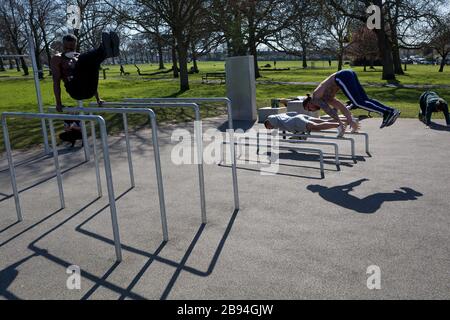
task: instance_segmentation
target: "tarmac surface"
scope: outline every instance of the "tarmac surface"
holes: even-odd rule
[[[66,208],[61,211],[52,157],[39,157],[40,148],[14,154],[24,222],[17,223],[5,153],[0,156],[0,299],[450,299],[450,131],[442,125],[428,130],[416,120],[401,120],[393,127],[379,131],[380,119],[370,119],[363,122],[363,131],[370,133],[371,157],[365,154],[363,140],[356,136],[358,160],[356,165],[349,156],[349,143],[341,143],[341,171],[336,170],[330,148],[326,147],[325,179],[321,179],[317,156],[300,154],[287,150],[281,152],[278,175],[262,175],[260,169],[269,165],[257,163],[253,149],[238,166],[240,210],[234,210],[231,170],[227,164],[205,166],[208,225],[201,225],[197,165],[174,165],[171,155],[175,145],[170,138],[173,128],[182,128],[192,131],[192,124],[162,127],[160,131],[162,165],[170,240],[163,243],[150,130],[138,131],[131,136],[136,185],[131,191],[123,136],[110,137],[112,167],[124,261],[116,264],[105,180],[103,184],[104,196],[98,200],[93,162],[83,163],[83,149],[68,150],[60,146]],[[66,268],[73,265],[81,267],[81,290],[68,290]],[[367,284],[377,284],[374,274],[367,274],[368,269],[380,271],[380,290],[370,290]],[[222,125],[225,118],[216,118],[204,122],[204,130]]]

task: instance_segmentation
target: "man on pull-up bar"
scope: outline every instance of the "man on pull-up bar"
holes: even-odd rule
[[[98,85],[99,71],[101,63],[108,58],[119,56],[119,49],[120,41],[117,33],[113,32],[108,33],[104,32],[102,35],[102,43],[99,48],[82,54],[76,52],[76,48],[78,39],[73,35],[66,35],[63,39],[63,52],[55,55],[51,60],[50,64],[53,76],[53,86],[56,103],[56,107],[59,112],[62,112],[63,106],[61,100],[61,80],[64,82],[66,90],[71,97],[76,100],[82,100],[89,99],[95,96],[98,104],[100,105],[104,102],[100,98],[98,92]]]

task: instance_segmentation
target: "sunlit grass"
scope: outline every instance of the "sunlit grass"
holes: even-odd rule
[[[108,66],[107,80],[100,79],[99,91],[102,98],[107,101],[115,101],[131,97],[218,97],[226,95],[226,86],[222,84],[202,84],[201,80],[203,73],[222,71],[226,70],[224,62],[199,62],[200,74],[190,75],[190,82],[191,90],[183,93],[179,93],[179,83],[177,79],[172,79],[172,73],[152,76],[138,76],[135,67],[131,65],[126,65],[125,69],[129,76],[120,76],[119,66]],[[314,85],[288,84],[280,84],[276,82],[319,82],[336,70],[335,62],[330,69],[327,62],[315,62],[315,69],[302,69],[300,61],[280,61],[276,63],[279,69],[290,68],[290,71],[262,71],[262,78],[258,79],[257,90],[257,101],[258,107],[269,107],[271,98],[288,97],[303,95],[314,90]],[[0,73],[0,112],[9,111],[37,112],[36,96],[32,76],[24,77],[14,69]],[[418,101],[421,94],[425,89],[420,88],[414,89],[366,86],[366,90],[369,96],[391,106],[398,108],[402,111],[402,117],[416,117],[419,108]],[[438,66],[409,65],[406,75],[398,77],[400,84],[437,85],[445,85],[450,86],[450,68],[446,68],[444,73],[437,72]],[[41,142],[39,121],[25,121],[11,120],[9,127],[14,138],[13,146],[17,148],[25,148]],[[184,110],[158,111],[158,122],[192,120],[192,113]],[[375,71],[363,72],[362,67],[354,68],[363,84],[386,84],[381,78],[381,68],[377,67]],[[41,82],[43,101],[46,106],[54,105],[52,82],[51,77],[47,77]],[[121,130],[121,119],[107,114],[106,118],[110,123],[110,131],[115,132]],[[130,124],[135,127],[142,126],[148,120],[144,117],[137,116],[130,119]],[[153,73],[158,71],[158,65],[139,65],[142,73]],[[450,87],[434,89],[450,101]],[[75,102],[63,91],[63,103],[68,106],[74,106]],[[203,116],[214,116],[220,113],[214,109],[202,109]],[[269,63],[273,68],[273,62],[261,61],[260,68]],[[3,141],[0,139],[0,148],[3,149]],[[345,100],[344,96],[340,95],[341,100]]]

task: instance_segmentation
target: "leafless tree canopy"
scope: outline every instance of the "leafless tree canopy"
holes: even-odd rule
[[[256,77],[259,77],[258,59],[262,50],[270,50],[300,57],[304,68],[308,67],[307,61],[313,56],[336,60],[340,69],[346,56],[365,61],[381,60],[383,67],[383,79],[394,80],[397,74],[402,74],[401,51],[407,49],[430,48],[441,58],[443,69],[450,50],[449,29],[450,17],[445,12],[446,0],[322,0],[315,1],[298,0],[0,0],[0,54],[19,54],[28,53],[28,38],[32,36],[36,44],[35,54],[39,59],[39,68],[43,68],[55,52],[61,49],[61,36],[67,33],[74,33],[79,39],[79,50],[84,51],[97,46],[102,32],[106,30],[115,30],[120,33],[122,54],[116,64],[156,61],[162,71],[170,63],[175,77],[179,77],[181,90],[189,90],[189,73],[200,72],[196,61],[206,55],[234,56],[252,54],[255,58]],[[68,5],[77,5],[81,14],[81,28],[76,30],[68,29],[66,18]],[[366,25],[369,15],[367,8],[374,4],[381,8],[380,29],[368,30]],[[17,65],[28,74],[27,61],[23,59]],[[12,62],[0,59],[0,70]],[[187,68],[191,61],[194,65],[191,69]]]

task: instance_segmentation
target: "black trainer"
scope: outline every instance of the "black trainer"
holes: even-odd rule
[[[392,116],[393,114],[393,112],[386,112],[383,116],[383,120],[382,124],[380,128],[381,129],[385,128],[388,124],[388,122]]]
[[[389,120],[387,124],[387,127],[389,127],[393,125],[397,120],[401,114],[401,112],[399,110],[395,110],[392,117]]]
[[[106,57],[106,58],[110,58],[113,57],[114,52],[113,52],[111,36],[110,33],[104,32],[102,34],[102,46],[105,51]]]
[[[111,44],[113,57],[118,57],[120,54],[120,47],[119,49],[120,43],[120,39],[117,33],[115,32],[110,32]]]

